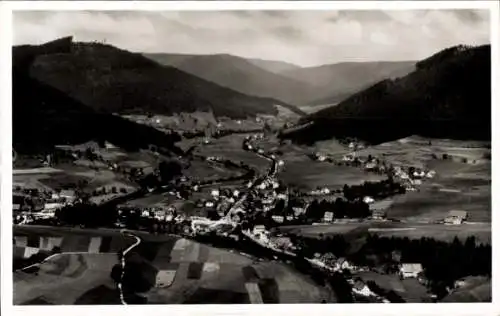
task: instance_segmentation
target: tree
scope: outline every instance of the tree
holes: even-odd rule
[[[168,161],[170,162],[163,161],[159,163],[159,168],[158,166],[161,182],[164,183],[168,182],[171,180],[182,172],[182,168],[180,164],[174,161]]]

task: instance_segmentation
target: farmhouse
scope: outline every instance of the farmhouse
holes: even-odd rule
[[[323,222],[332,222],[333,220],[334,215],[333,212],[325,212],[323,220],[325,221]]]
[[[466,211],[458,210],[454,210],[450,211],[444,221],[445,224],[457,225],[461,224],[467,219],[468,215]]]
[[[65,199],[70,202],[75,200],[76,198],[76,194],[74,190],[62,190],[60,194],[59,195],[60,197]]]
[[[372,294],[371,290],[368,287],[362,280],[358,278],[358,279],[355,280],[352,288],[354,293],[364,296],[371,296]]]
[[[253,230],[254,235],[255,234],[262,233],[266,230],[264,226],[265,225],[256,225]]]
[[[381,209],[375,209],[377,210],[373,210],[372,215],[372,219],[381,220],[386,218],[387,214],[387,212],[385,210]]]
[[[400,276],[403,278],[416,278],[419,274],[419,273],[423,272],[423,268],[421,264],[419,263],[403,263],[400,268]]]

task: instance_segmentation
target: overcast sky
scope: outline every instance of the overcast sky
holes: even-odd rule
[[[59,11],[45,12],[14,12],[14,44],[37,44],[73,34],[75,41],[105,41],[121,48],[137,52],[159,52],[204,54],[227,53],[242,56],[285,61],[306,66],[348,61],[393,60],[416,60],[424,58],[446,47],[461,44],[478,45],[490,42],[489,12],[485,10],[360,11],[351,10],[347,11],[207,11],[119,12],[91,11],[63,12]]]

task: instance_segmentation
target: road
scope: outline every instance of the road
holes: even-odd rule
[[[137,236],[125,230],[120,230],[121,234],[125,237],[132,237],[136,239],[135,243],[131,245],[131,246],[124,250],[121,256],[121,264],[122,268],[120,280],[117,285],[120,293],[120,300],[122,304],[123,305],[127,305],[127,304],[124,297],[123,288],[123,281],[125,273],[126,261],[125,256],[126,258],[127,253],[134,249],[136,247],[141,243],[141,239]]]

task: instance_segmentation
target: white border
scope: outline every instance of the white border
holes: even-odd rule
[[[128,315],[135,316],[139,314],[164,315],[248,315],[280,314],[295,315],[345,314],[364,315],[378,314],[383,315],[500,315],[500,308],[496,305],[500,302],[499,291],[495,291],[499,280],[496,269],[493,273],[493,304],[467,304],[456,303],[448,304],[346,304],[246,305],[179,305],[118,306],[96,306],[12,307],[12,231],[11,218],[12,202],[11,189],[12,185],[11,124],[11,72],[12,10],[141,10],[145,11],[164,10],[274,10],[278,9],[295,10],[384,9],[389,10],[474,8],[491,10],[492,83],[492,87],[499,87],[498,59],[499,55],[498,41],[500,37],[499,30],[499,10],[497,1],[361,1],[357,2],[351,1],[172,1],[168,2],[150,1],[88,1],[32,1],[16,1],[14,2],[0,2],[1,13],[0,18],[0,52],[1,88],[0,92],[1,144],[1,218],[1,308],[4,315],[23,315],[30,316],[47,312],[63,315]],[[497,150],[500,139],[494,136],[500,131],[493,123],[492,137],[493,154],[492,173],[492,196],[500,196],[500,187],[496,185],[497,168],[495,163],[500,158]],[[492,241],[495,246],[500,236],[496,228],[500,228],[498,216],[492,211]],[[492,120],[498,117],[498,89],[492,89],[493,93]],[[493,267],[500,266],[499,256],[493,250]]]

